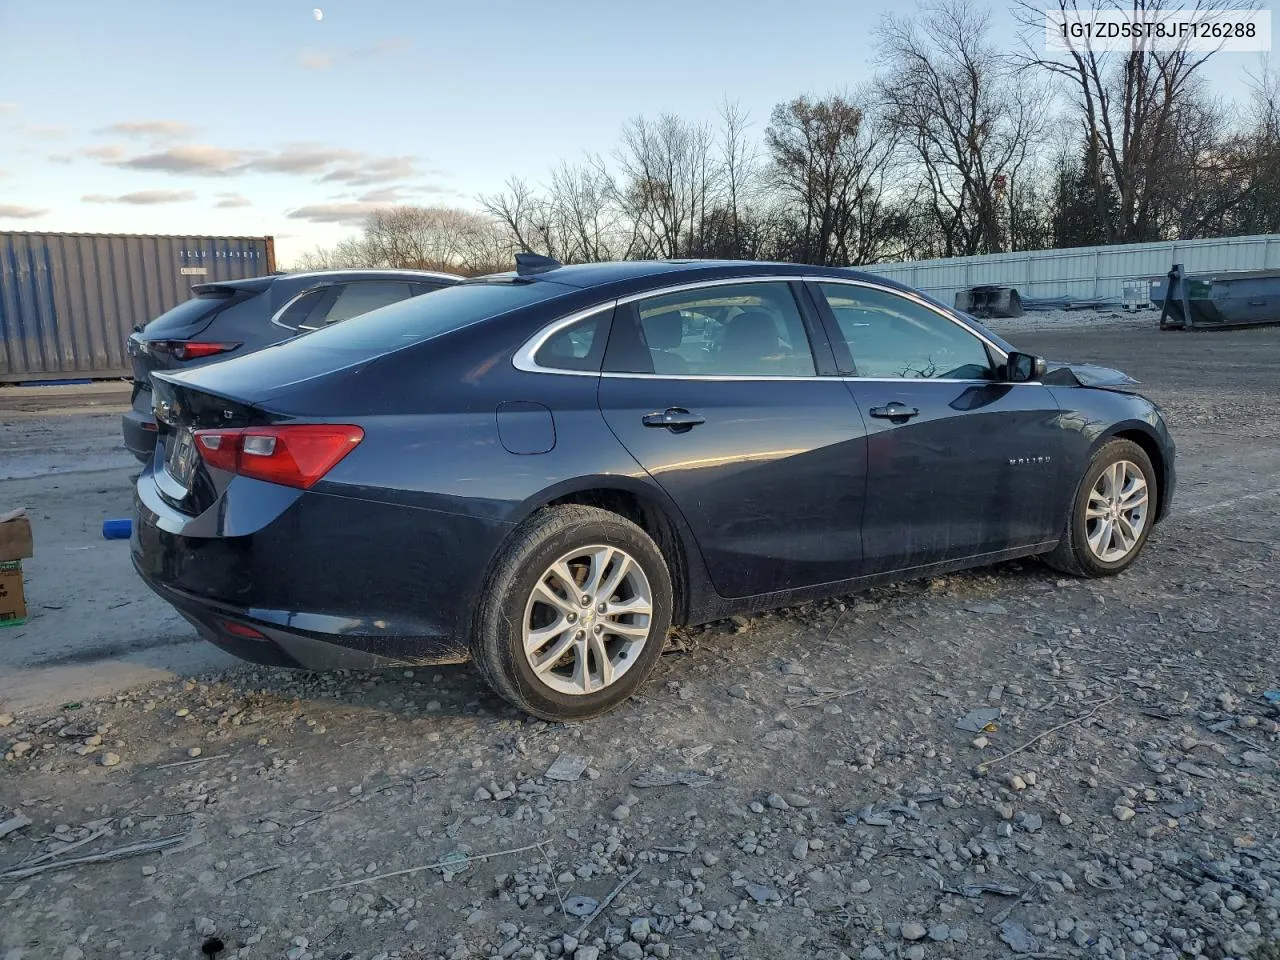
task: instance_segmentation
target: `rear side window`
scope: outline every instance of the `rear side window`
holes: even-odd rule
[[[147,323],[143,331],[149,336],[168,336],[191,332],[191,328],[203,325],[219,307],[226,305],[232,295],[230,291],[221,291],[214,293],[202,294],[182,303]]]
[[[345,284],[327,313],[323,322],[329,324],[337,323],[408,298],[413,295],[407,282],[368,281],[356,281]]]
[[[323,287],[302,294],[289,303],[276,319],[276,323],[294,330],[314,329],[321,324],[323,318],[336,296],[334,287]]]
[[[538,366],[551,369],[594,372],[599,370],[608,333],[608,319],[613,311],[606,309],[585,318],[557,332],[547,339],[535,354],[534,361]]]
[[[296,343],[342,351],[378,352],[397,349],[503,314],[537,303],[573,293],[577,289],[549,281],[515,283],[502,281],[460,284],[437,291],[428,296],[411,298],[379,310],[359,323],[334,323],[300,338]]]

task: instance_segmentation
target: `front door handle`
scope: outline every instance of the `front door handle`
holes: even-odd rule
[[[645,415],[642,419],[643,426],[657,428],[666,428],[675,433],[681,433],[689,431],[695,426],[705,423],[707,418],[683,408],[671,407],[661,413],[653,413]]]
[[[910,407],[895,401],[884,406],[871,408],[869,412],[872,417],[904,422],[920,414],[918,408]]]

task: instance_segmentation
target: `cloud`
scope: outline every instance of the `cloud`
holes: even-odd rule
[[[119,147],[107,145],[82,152],[110,165],[139,170],[184,175],[219,177],[251,173],[271,173],[295,175],[316,175],[321,182],[345,183],[354,186],[372,186],[410,179],[418,174],[417,161],[409,156],[376,156],[345,148],[333,148],[310,142],[288,143],[276,151],[230,149],[206,144],[181,144],[162,150],[126,157]]]
[[[66,136],[68,132],[64,127],[46,124],[21,124],[14,128],[19,134],[38,139],[59,139]]]
[[[220,199],[214,204],[215,208],[228,209],[252,206],[252,202],[247,198],[237,193],[218,193],[217,195]]]
[[[402,204],[408,202],[409,198],[401,186],[393,186],[367,192],[355,198],[360,202],[382,204]]]
[[[336,164],[360,163],[364,159],[361,153],[347,149],[327,148],[312,143],[288,144],[284,150],[250,161],[247,165],[248,169],[264,172],[301,174],[306,173],[322,173]]]
[[[125,168],[169,173],[208,176],[222,176],[237,172],[255,155],[246,151],[231,150],[204,144],[185,144],[164,150],[111,162]]]
[[[92,194],[83,196],[82,201],[92,203],[109,203],[139,205],[156,205],[185,202],[194,200],[196,196],[193,191],[146,190],[117,196],[110,196],[99,194]]]
[[[413,158],[401,156],[399,157],[374,157],[368,158],[358,165],[344,165],[331,170],[320,179],[325,182],[345,182],[354,186],[369,185],[410,178],[418,172]]]
[[[304,69],[320,71],[330,69],[336,62],[333,56],[315,51],[305,50],[299,54],[298,62]]]
[[[117,162],[123,159],[126,151],[118,144],[106,144],[104,145],[87,148],[81,151],[82,156],[111,163]]]
[[[113,135],[159,139],[167,139],[188,136],[195,132],[195,128],[186,122],[174,120],[131,120],[113,123],[94,132],[103,135]]]
[[[10,101],[0,101],[0,114],[15,113],[19,111],[19,106],[16,102]]]
[[[361,224],[375,211],[385,208],[386,204],[371,202],[337,202],[303,206],[287,213],[288,219],[305,220],[315,223],[352,224]]]
[[[49,210],[6,204],[0,204],[0,219],[8,218],[19,219],[28,219],[37,218],[43,216]]]

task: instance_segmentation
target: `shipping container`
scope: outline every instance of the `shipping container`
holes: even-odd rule
[[[111,377],[127,375],[130,368],[125,345],[131,330],[190,298],[193,284],[260,276],[275,272],[273,237],[222,237],[0,232],[0,382],[33,381],[71,377]]]

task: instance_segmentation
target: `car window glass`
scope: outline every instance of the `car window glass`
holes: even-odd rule
[[[170,334],[181,331],[207,320],[214,311],[227,304],[233,294],[227,291],[220,291],[215,293],[201,294],[176,306],[148,323],[144,329],[148,335],[154,337],[164,334]]]
[[[408,298],[412,295],[408,283],[385,281],[358,281],[345,284],[334,303],[325,316],[323,321],[325,325],[337,323]]]
[[[790,287],[784,283],[748,283],[708,287],[650,298],[629,305],[628,321],[634,328],[618,340],[636,340],[635,349],[611,350],[608,370],[678,376],[703,376],[788,377],[816,375],[815,364],[806,331]]]
[[[552,369],[598,371],[603,352],[605,333],[605,321],[609,314],[609,310],[603,310],[558,331],[546,340],[534,355],[534,362],[539,366]]]
[[[305,293],[295,298],[281,313],[277,319],[278,323],[292,329],[313,329],[321,323],[323,317],[336,295],[336,290],[332,287],[322,287]]]
[[[947,318],[906,298],[879,289],[842,284],[818,283],[835,318],[841,335],[851,353],[857,376],[871,378],[989,379],[991,372],[990,358],[982,341]]]
[[[409,346],[461,328],[545,301],[578,292],[576,288],[544,280],[516,283],[499,280],[469,282],[446,287],[427,296],[411,298],[378,310],[356,323],[331,324],[294,341],[299,349],[320,349],[367,354]]]

